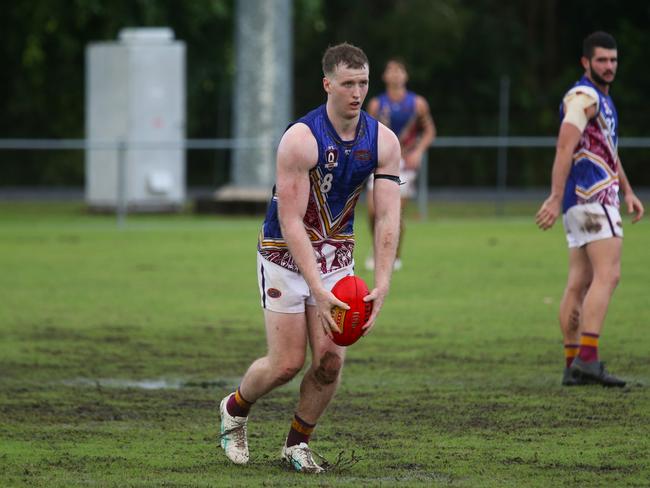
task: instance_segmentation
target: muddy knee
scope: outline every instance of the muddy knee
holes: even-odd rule
[[[328,385],[334,383],[338,378],[342,365],[342,358],[334,352],[326,352],[314,372],[314,377],[317,382],[323,385]]]

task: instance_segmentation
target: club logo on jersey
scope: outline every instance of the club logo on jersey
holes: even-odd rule
[[[359,161],[368,161],[372,158],[371,157],[370,151],[366,150],[355,150],[353,158]]]
[[[275,288],[270,288],[268,289],[267,290],[267,295],[271,298],[278,298],[282,295],[281,291]]]
[[[338,149],[330,145],[325,152],[325,166],[328,170],[332,170],[334,168],[338,166]]]

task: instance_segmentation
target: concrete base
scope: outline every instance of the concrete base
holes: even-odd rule
[[[232,185],[227,185],[215,191],[213,195],[205,197],[198,197],[195,201],[194,209],[196,213],[203,214],[209,213],[216,214],[243,215],[262,215],[266,212],[271,196],[271,189],[267,187],[244,187]]]

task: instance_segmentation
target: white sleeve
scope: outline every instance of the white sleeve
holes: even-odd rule
[[[578,86],[568,92],[563,101],[565,114],[562,122],[570,123],[576,127],[582,132],[585,128],[588,122],[585,110],[595,104],[598,111],[599,98],[596,92],[591,87]]]

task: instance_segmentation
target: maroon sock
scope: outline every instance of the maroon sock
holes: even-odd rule
[[[310,424],[301,419],[297,414],[295,414],[291,426],[286,442],[286,446],[289,447],[303,443],[308,443],[310,435],[311,435],[315,427],[315,425]]]
[[[585,362],[589,362],[598,361],[598,348],[599,334],[583,332],[580,339],[580,346],[578,356],[581,360]]]
[[[577,355],[579,348],[579,344],[564,344],[564,350],[566,365],[567,368],[570,367],[573,361]]]
[[[240,392],[240,388],[238,387],[235,393],[230,396],[228,400],[226,405],[226,409],[229,414],[233,416],[244,417],[248,416],[251,407],[253,403],[248,401],[244,399]]]

